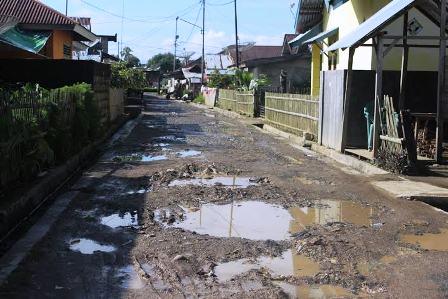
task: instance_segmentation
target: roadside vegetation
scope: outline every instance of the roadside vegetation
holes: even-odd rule
[[[62,163],[78,152],[102,134],[101,117],[90,85],[83,83],[56,89],[48,90],[36,85],[28,84],[22,87],[16,88],[6,87],[0,88],[0,191],[16,183],[29,181],[51,167]]]

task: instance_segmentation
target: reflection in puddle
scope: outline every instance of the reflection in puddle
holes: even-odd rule
[[[343,288],[338,286],[326,285],[318,285],[306,286],[308,285],[298,286],[284,282],[273,282],[281,288],[285,293],[294,298],[300,298],[323,299],[331,298],[350,297],[354,296],[347,290]]]
[[[174,135],[166,135],[168,136],[163,136],[155,138],[158,140],[165,141],[184,141],[187,139],[182,137],[177,137]]]
[[[167,157],[164,155],[155,155],[157,156],[149,155],[143,155],[141,159],[142,162],[147,162],[158,161],[167,160]]]
[[[151,279],[151,284],[156,290],[160,291],[164,291],[170,288],[169,287],[163,280],[162,280],[156,275],[154,266],[146,263],[142,264],[141,263],[141,267],[147,276],[147,277]]]
[[[448,229],[444,228],[446,229],[441,229],[441,234],[431,234],[431,233],[420,235],[401,235],[401,241],[413,244],[418,245],[422,248],[427,250],[444,251],[448,251]]]
[[[320,208],[300,208],[296,207],[288,210],[280,206],[254,201],[248,201],[246,202],[238,202],[226,205],[210,204],[204,204],[198,209],[184,209],[185,213],[182,218],[172,224],[172,226],[195,232],[201,234],[206,234],[218,237],[238,237],[256,240],[265,240],[269,239],[277,241],[288,239],[291,235],[302,231],[308,226],[314,224],[324,224],[332,222],[347,222],[359,225],[369,225],[372,210],[350,202],[322,201]],[[162,215],[166,215],[167,211],[164,209],[156,211],[156,218],[159,222],[163,222]]]
[[[148,193],[151,190],[147,189],[141,189],[137,190],[134,190],[126,192],[127,195],[142,194]]]
[[[120,286],[121,288],[130,289],[141,289],[145,287],[145,284],[141,279],[136,271],[132,265],[128,265],[119,269],[117,275],[115,276],[121,280]]]
[[[183,150],[185,151],[177,152],[176,155],[182,158],[193,157],[201,155],[202,153],[201,151],[191,150]]]
[[[248,259],[243,259],[220,264],[215,267],[215,274],[220,282],[224,282],[230,280],[234,277],[252,270],[264,268],[270,272],[274,276],[295,276],[300,277],[309,276],[313,276],[319,272],[320,268],[317,263],[306,257],[292,252],[292,250],[288,250],[280,257],[268,257],[264,256],[259,258],[255,261],[251,261]]]
[[[138,218],[137,211],[136,211],[132,214],[128,212],[121,215],[119,213],[111,215],[106,217],[102,217],[101,222],[101,224],[106,225],[112,228],[125,227],[130,227],[130,226],[134,227],[138,226]]]
[[[189,185],[206,186],[221,186],[241,188],[246,188],[250,186],[254,186],[258,184],[251,182],[251,179],[247,177],[231,177],[221,176],[223,177],[205,178],[197,178],[185,180],[175,180],[168,185],[171,186],[185,186]]]
[[[82,239],[72,239],[70,242],[70,248],[72,251],[76,251],[81,253],[84,254],[92,254],[97,251],[106,252],[110,252],[115,251],[116,247],[109,245],[101,245],[93,240],[81,238]]]
[[[364,207],[360,204],[348,201],[342,201],[322,200],[318,202],[319,207],[313,208],[304,208],[294,207],[289,210],[294,219],[294,220],[291,224],[291,232],[295,233],[299,232],[309,225],[316,224],[324,225],[329,223],[338,222],[344,222],[362,226],[363,225],[370,226],[372,225],[370,217],[373,215],[373,209],[368,207]]]

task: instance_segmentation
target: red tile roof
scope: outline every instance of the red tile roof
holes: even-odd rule
[[[73,20],[54,9],[36,0],[0,0],[0,15],[4,15],[13,16],[18,18],[20,24],[34,24],[57,25],[74,25],[78,24]]]

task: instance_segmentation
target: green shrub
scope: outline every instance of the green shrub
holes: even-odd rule
[[[194,100],[193,102],[196,103],[201,104],[205,104],[205,99],[203,95],[201,94],[199,94]]]
[[[145,73],[141,70],[129,67],[125,62],[116,62],[111,65],[111,86],[113,87],[127,89],[141,89],[146,88],[148,84],[146,78]]]

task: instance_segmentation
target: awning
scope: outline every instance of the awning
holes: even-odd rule
[[[316,36],[321,33],[322,30],[321,29],[322,24],[321,23],[317,25],[313,27],[313,28],[302,34],[301,34],[289,42],[289,45],[292,47],[299,47],[303,45],[305,41],[306,41]]]
[[[50,36],[50,32],[45,32],[25,31],[21,30],[15,27],[1,34],[0,35],[0,40],[5,42],[16,47],[36,54],[39,53],[46,44]]]
[[[314,43],[317,42],[321,42],[325,39],[332,36],[336,35],[339,31],[339,28],[336,28],[323,32],[314,37],[310,39],[305,41],[304,44]]]
[[[382,29],[401,16],[403,12],[413,6],[418,0],[394,0],[384,7],[371,17],[361,24],[353,31],[349,34],[343,37],[337,42],[325,50],[330,51],[360,46],[373,36],[377,31]]]

